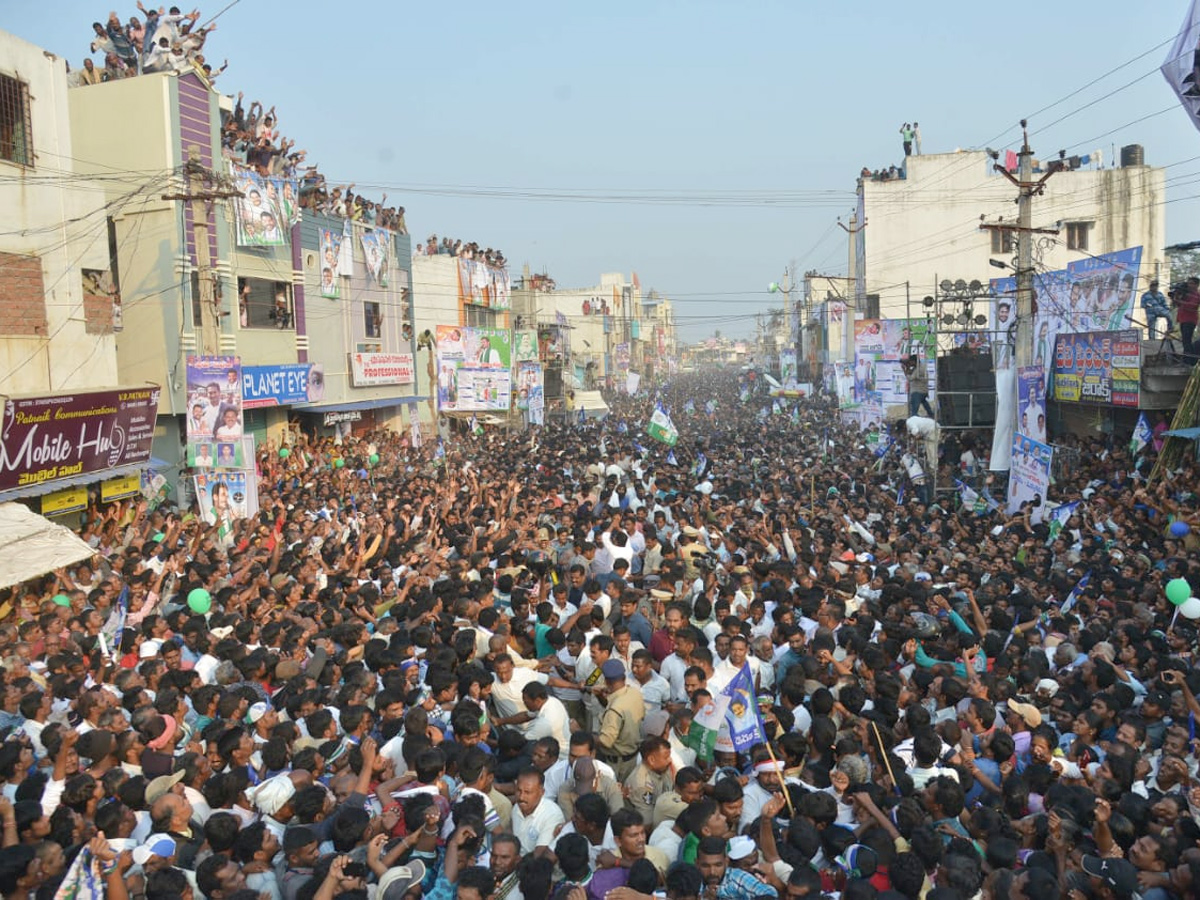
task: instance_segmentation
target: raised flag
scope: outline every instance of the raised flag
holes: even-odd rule
[[[686,739],[687,746],[696,752],[697,760],[703,763],[711,762],[718,733],[725,720],[730,701],[729,697],[723,694],[713,697],[695,714]]]
[[[1061,504],[1050,513],[1048,545],[1052,543],[1060,534],[1079,505],[1079,501],[1074,501]]]
[[[1072,590],[1060,608],[1060,614],[1065,615],[1071,611],[1076,604],[1090,581],[1091,572],[1087,571]]]
[[[667,455],[666,460],[669,465],[676,466],[678,465],[677,459],[674,454],[673,450],[669,450]]]
[[[657,407],[654,412],[646,430],[649,437],[666,445],[672,447],[677,443],[678,433],[669,416],[662,407]]]
[[[1130,453],[1135,456],[1146,446],[1153,440],[1153,431],[1147,420],[1144,412],[1140,412],[1131,440],[1130,449]]]
[[[705,405],[705,409],[707,414],[711,416],[716,410],[717,406],[715,401],[709,400]]]
[[[765,743],[765,732],[760,719],[753,677],[748,664],[744,664],[739,671],[720,693],[727,698],[728,706],[725,718],[729,728],[730,737],[737,752],[747,752],[754,744]]]

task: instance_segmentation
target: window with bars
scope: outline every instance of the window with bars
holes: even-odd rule
[[[26,167],[33,167],[33,151],[29,92],[27,84],[11,76],[0,74],[0,159]]]

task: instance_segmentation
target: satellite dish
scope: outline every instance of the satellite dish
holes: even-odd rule
[[[954,284],[954,289],[961,292],[967,290],[967,283],[962,279],[958,279]]]
[[[944,292],[950,292],[954,286],[952,282],[948,279],[943,279],[939,284],[939,288]]]
[[[972,280],[970,283],[969,288],[973,293],[979,293],[982,289],[982,283],[978,280]]]

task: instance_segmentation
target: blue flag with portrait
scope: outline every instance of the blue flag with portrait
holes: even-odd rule
[[[765,742],[764,730],[759,715],[755,685],[749,666],[745,663],[741,669],[720,693],[730,699],[726,714],[726,720],[734,747],[737,752],[745,752],[755,744]]]

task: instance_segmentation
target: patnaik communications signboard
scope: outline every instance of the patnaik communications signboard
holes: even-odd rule
[[[156,385],[142,388],[77,393],[66,395],[5,399],[0,441],[0,491],[53,481],[83,474],[100,473],[123,466],[149,462],[160,391]]]

